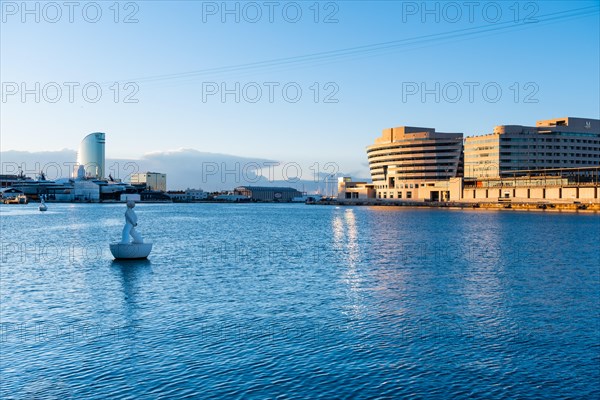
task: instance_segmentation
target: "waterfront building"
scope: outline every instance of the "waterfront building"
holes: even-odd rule
[[[303,194],[294,188],[286,187],[272,187],[250,186],[241,186],[234,189],[234,194],[244,196],[253,201],[264,201],[269,202],[271,201],[288,202],[292,201],[295,197],[299,197]]]
[[[76,176],[78,166],[85,166],[85,178],[104,179],[105,167],[105,133],[95,132],[86,136],[80,143],[77,155],[77,167],[73,174]]]
[[[184,191],[183,190],[177,191],[168,191],[166,194],[175,202],[190,202],[206,200],[208,199],[208,193],[203,191],[202,189],[191,189],[189,188]]]
[[[436,182],[434,187],[426,187],[419,190],[429,190],[429,199],[426,194],[422,199],[385,199],[375,197],[374,193],[369,191],[373,184],[361,182],[341,181],[337,200],[343,204],[421,203],[431,199],[431,191],[443,190],[448,192],[448,198],[449,202],[478,204],[491,203],[500,203],[510,208],[511,204],[537,203],[542,204],[600,204],[600,167],[586,167],[588,168],[549,169],[530,171],[529,175],[511,177],[470,179],[459,177]]]
[[[223,193],[215,196],[214,195],[214,200],[218,201],[229,202],[247,202],[251,200],[246,196],[237,194],[226,193]]]
[[[190,201],[195,201],[206,200],[208,197],[208,193],[204,191],[201,189],[192,189],[188,188],[185,190],[185,194],[189,202]]]
[[[147,190],[143,190],[145,191],[140,192],[140,201],[143,202],[172,202],[172,198],[163,191]]]
[[[170,197],[173,202],[188,202],[187,197],[185,193],[185,191],[181,190],[177,191],[169,191],[165,193],[166,195]]]
[[[496,126],[491,134],[466,138],[464,144],[464,161],[465,178],[495,178],[515,176],[525,176],[536,170],[570,168],[581,168],[586,171],[586,167],[600,166],[600,120],[596,119],[567,117],[554,119],[537,121],[535,126],[507,125]]]
[[[319,194],[304,194],[298,197],[294,197],[291,201],[297,203],[313,203],[321,201],[323,198],[323,196]]]
[[[167,179],[166,174],[154,172],[146,172],[142,173],[136,173],[131,175],[131,179],[130,181],[131,185],[145,185],[147,190],[160,191],[166,192],[167,188]]]
[[[464,179],[459,195],[458,200],[462,202],[491,202],[528,203],[532,202],[543,203],[600,203],[600,167],[596,167],[532,170],[525,176],[468,179]]]
[[[344,200],[345,199],[350,199],[354,200],[374,198],[376,197],[376,192],[374,188],[374,184],[365,182],[355,182],[349,177],[338,177],[338,199]]]
[[[449,199],[450,194],[447,185],[448,180],[462,175],[462,150],[463,134],[436,132],[435,129],[403,126],[394,128],[384,129],[382,136],[375,140],[375,144],[367,147],[367,154],[376,197],[382,199],[397,199],[420,200],[425,199],[437,201]]]

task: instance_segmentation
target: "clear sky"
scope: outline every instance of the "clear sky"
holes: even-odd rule
[[[178,1],[108,2],[76,2],[72,9],[59,3],[28,2],[24,11],[22,2],[2,2],[0,71],[2,84],[1,123],[1,149],[33,151],[76,149],[82,137],[93,131],[107,132],[107,157],[136,159],[147,153],[182,149],[303,162],[335,161],[345,170],[366,164],[365,148],[388,126],[415,125],[471,135],[488,133],[498,124],[535,124],[536,120],[567,116],[599,118],[600,1],[516,1],[434,2],[370,1],[228,2],[225,10],[222,2]],[[96,96],[96,84],[102,85],[102,95]],[[131,94],[136,103],[125,102],[127,94]],[[222,98],[222,88],[231,91]],[[423,99],[422,88],[430,91]],[[23,97],[23,88],[32,91]],[[118,86],[119,99],[113,98]]]

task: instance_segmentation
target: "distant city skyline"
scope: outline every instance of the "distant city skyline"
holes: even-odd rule
[[[39,20],[20,9],[22,3],[2,2],[0,66],[2,86],[0,141],[2,151],[55,151],[75,148],[83,136],[98,131],[107,133],[106,157],[140,159],[149,154],[167,154],[185,149],[272,160],[288,160],[305,164],[335,162],[344,170],[368,171],[364,150],[386,128],[394,126],[422,126],[472,136],[491,132],[495,125],[510,124],[528,125],[538,119],[566,116],[598,118],[600,53],[599,3],[595,1],[517,2],[484,2],[472,9],[460,2],[433,2],[430,9],[421,9],[423,2],[320,2],[318,9],[301,2],[301,16],[295,23],[292,2],[277,3],[289,14],[273,11],[271,24],[265,8],[260,19],[241,3],[229,2],[234,15],[220,9],[220,2],[180,2],[176,3],[159,2],[121,3],[119,11],[101,2],[101,18],[94,23],[91,9],[86,16],[76,9],[71,23],[66,9],[56,23],[56,11],[39,6]]]

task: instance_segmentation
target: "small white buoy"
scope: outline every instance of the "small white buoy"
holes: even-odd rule
[[[40,203],[39,207],[39,211],[47,211],[47,205],[45,203],[45,195],[41,195],[40,198],[41,203]]]

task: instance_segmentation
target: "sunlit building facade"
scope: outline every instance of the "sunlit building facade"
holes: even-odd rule
[[[105,133],[95,132],[86,136],[80,143],[77,155],[77,166],[75,170],[77,172],[78,166],[83,165],[85,169],[85,175],[87,178],[102,179],[104,178],[105,166]]]
[[[146,189],[156,191],[160,191],[167,192],[167,178],[166,174],[162,173],[152,172],[145,172],[143,173],[135,173],[131,175],[130,183],[133,185],[139,185],[146,184]]]
[[[551,169],[572,168],[580,168],[584,169],[600,165],[600,120],[594,119],[566,117],[554,119],[537,121],[535,126],[508,125],[496,126],[491,134],[466,138],[464,145],[465,178],[496,178],[528,175],[530,171]]]
[[[462,153],[463,133],[448,133],[436,132],[435,129],[403,126],[383,130],[383,135],[375,140],[375,144],[367,147],[367,154],[373,183],[377,198],[384,199],[396,199],[409,200],[413,199],[444,200],[449,199],[449,191],[447,187],[449,179],[462,176]]]

